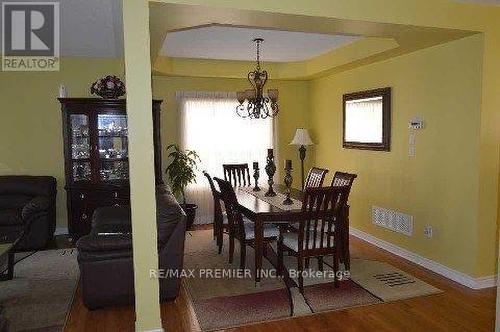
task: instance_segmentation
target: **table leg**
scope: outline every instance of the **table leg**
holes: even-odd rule
[[[261,278],[261,274],[263,255],[263,240],[264,236],[263,231],[263,223],[258,219],[256,220],[255,221],[255,274],[255,279],[256,283],[259,283]]]

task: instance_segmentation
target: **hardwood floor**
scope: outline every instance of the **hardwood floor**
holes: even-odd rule
[[[475,291],[460,285],[358,239],[351,238],[351,256],[356,257],[369,258],[387,262],[443,290],[442,294],[421,297],[389,303],[354,308],[259,324],[226,330],[231,331],[259,332],[268,331],[276,332],[307,331],[494,331],[496,287]],[[134,312],[132,307],[112,308],[90,312],[84,307],[78,290],[64,331],[134,331]],[[174,303],[162,303],[161,312],[165,331],[195,331],[195,326],[186,295],[182,293]]]

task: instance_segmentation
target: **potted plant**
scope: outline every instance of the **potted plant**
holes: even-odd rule
[[[190,183],[196,183],[196,176],[195,171],[197,168],[197,162],[201,160],[195,151],[189,150],[182,151],[176,144],[172,144],[167,147],[167,152],[170,151],[169,156],[171,158],[171,162],[166,169],[166,173],[170,181],[173,194],[178,197],[182,196],[182,203],[180,204],[187,216],[187,228],[190,230],[194,222],[198,206],[195,204],[190,204],[186,202],[185,189]]]

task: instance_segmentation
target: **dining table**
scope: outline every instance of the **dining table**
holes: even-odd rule
[[[273,204],[260,197],[264,193],[255,194],[250,187],[240,187],[235,190],[240,211],[244,216],[254,223],[255,239],[255,279],[256,283],[260,282],[261,278],[264,253],[264,223],[284,224],[297,223],[300,219],[300,208],[295,205],[295,209],[284,209],[279,207],[278,204]],[[343,217],[338,224],[340,227],[342,243],[339,247],[341,259],[346,269],[349,269],[348,218],[348,214],[349,206],[346,206],[342,214]],[[291,188],[290,195],[291,199],[302,201],[303,197],[303,192],[297,189]],[[284,195],[287,189],[285,185],[279,184],[275,184],[274,189],[280,197]],[[265,191],[266,187],[260,190]],[[266,250],[267,254],[271,250]],[[273,259],[268,259],[273,263]]]

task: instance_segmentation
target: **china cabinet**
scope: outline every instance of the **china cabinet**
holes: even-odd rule
[[[101,206],[122,205],[129,205],[128,156],[128,132],[125,99],[77,98],[59,98],[61,105],[62,114],[65,166],[69,234],[72,240],[76,241],[79,237],[89,233],[91,228],[91,219],[94,209]],[[162,100],[153,100],[152,106],[154,146],[154,161],[156,180],[157,184],[162,184],[161,171],[160,107]]]

